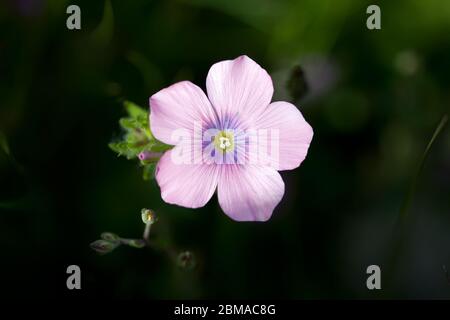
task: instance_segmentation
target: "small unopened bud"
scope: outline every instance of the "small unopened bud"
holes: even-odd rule
[[[142,151],[144,152],[140,152],[138,155],[139,160],[143,163],[150,163],[155,162],[162,156],[162,152],[158,152]]]
[[[184,269],[188,269],[190,270],[194,268],[196,264],[196,262],[193,254],[189,251],[180,252],[177,258],[177,262],[178,266]]]
[[[152,210],[144,208],[141,211],[141,217],[144,224],[150,223],[148,224],[154,224],[157,220],[155,213]]]
[[[119,244],[120,243],[117,243],[105,240],[96,240],[90,244],[90,247],[95,251],[100,254],[106,254],[114,250]]]
[[[105,232],[101,234],[101,238],[104,240],[112,242],[118,242],[120,241],[120,237],[117,235],[113,233],[107,232]]]

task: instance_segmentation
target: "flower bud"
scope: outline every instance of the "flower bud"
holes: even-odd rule
[[[177,265],[182,268],[185,269],[191,270],[192,269],[196,266],[196,262],[193,254],[189,251],[180,252],[177,258]]]
[[[100,254],[106,254],[114,250],[119,244],[118,242],[116,243],[110,241],[104,240],[96,240],[90,244],[90,247],[95,251]]]
[[[162,152],[158,152],[142,151],[144,152],[140,152],[138,155],[139,160],[144,164],[155,162],[162,156]]]
[[[153,210],[148,209],[144,208],[141,211],[141,217],[144,224],[151,223],[149,224],[154,224],[157,220],[157,218],[153,211]]]
[[[113,233],[107,232],[105,232],[101,234],[101,238],[104,240],[112,242],[118,242],[120,241],[120,237],[117,235]]]

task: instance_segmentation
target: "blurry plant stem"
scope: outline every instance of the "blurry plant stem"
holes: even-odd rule
[[[421,173],[424,167],[425,161],[434,142],[441,132],[442,132],[448,121],[448,116],[444,115],[436,129],[424,152],[418,165],[416,169],[409,189],[400,209],[399,216],[399,222],[402,223],[407,218],[412,202],[415,191],[417,187],[417,183]]]
[[[392,237],[392,248],[391,253],[388,257],[387,266],[387,279],[386,283],[392,284],[395,275],[398,262],[403,249],[406,238],[410,220],[408,218],[410,209],[420,176],[423,170],[425,162],[430,152],[432,146],[434,142],[445,127],[448,121],[448,116],[444,115],[434,132],[416,168],[412,177],[411,183],[401,205]],[[387,291],[392,293],[392,289]]]
[[[153,223],[153,222],[149,220],[148,222],[147,220],[144,231],[143,236],[144,241],[148,244],[146,245],[150,245],[150,241],[149,238],[150,234],[151,226]]]
[[[147,245],[147,246],[157,250],[165,252],[171,259],[176,259],[177,255],[175,249],[168,246],[164,247],[150,240],[150,233],[152,224],[149,220],[146,224],[143,235],[143,238]]]
[[[152,250],[161,252],[167,255],[174,265],[187,269],[191,269],[196,265],[196,261],[191,251],[179,251],[168,243],[168,241],[156,241],[150,238],[151,234],[151,227],[157,220],[157,218],[152,210],[144,208],[141,211],[141,218],[145,225],[145,226],[142,238],[123,238],[112,232],[103,232],[101,235],[101,239],[96,240],[90,244],[90,247],[99,254],[105,254],[111,252],[121,245],[129,246],[135,248],[142,248],[147,247]]]
[[[163,246],[153,241],[151,241],[150,237],[150,233],[152,226],[153,222],[149,220],[149,221],[146,222],[143,236],[142,237],[145,243],[146,244],[144,245],[153,250],[162,252],[168,255],[170,259],[176,260],[177,258],[177,251],[173,248],[169,246]],[[128,239],[121,239],[125,241],[130,240]]]

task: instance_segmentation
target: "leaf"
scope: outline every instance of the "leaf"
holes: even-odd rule
[[[149,113],[144,109],[140,107],[134,103],[129,101],[124,101],[124,106],[128,113],[129,117],[124,118],[120,119],[119,123],[120,123],[121,127],[126,130],[133,134],[139,135],[142,139],[144,137],[150,140],[155,140],[150,130],[149,123]]]
[[[163,152],[169,150],[173,148],[173,146],[169,145],[167,145],[159,141],[155,140],[155,142],[150,145],[147,151],[158,152]]]
[[[140,117],[144,117],[147,118],[148,114],[148,112],[144,109],[140,107],[136,104],[130,101],[124,101],[124,103],[123,103],[126,110],[130,117],[136,119]]]
[[[138,152],[142,151],[143,149],[149,145],[149,139],[144,135],[142,130],[141,129],[137,129],[127,133],[124,138],[125,141],[130,149],[138,148]]]
[[[124,129],[127,130],[133,130],[139,127],[140,125],[135,119],[129,118],[121,118],[119,121],[120,126]]]
[[[155,163],[150,163],[152,164],[147,164],[143,166],[143,179],[147,181],[155,178],[157,164]]]
[[[114,151],[120,156],[124,155],[125,156],[130,159],[132,157],[132,153],[130,153],[127,142],[120,141],[118,142],[113,142],[108,144],[109,148]]]

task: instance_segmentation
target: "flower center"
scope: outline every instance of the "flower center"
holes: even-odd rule
[[[214,138],[214,145],[216,149],[224,153],[232,151],[234,148],[234,140],[233,133],[228,131],[220,131]]]

